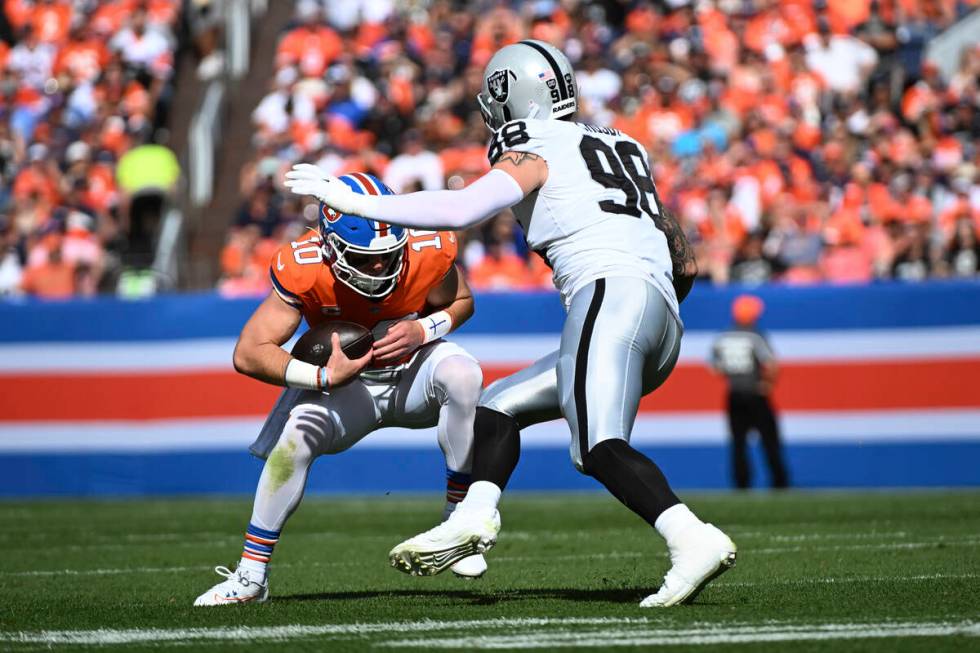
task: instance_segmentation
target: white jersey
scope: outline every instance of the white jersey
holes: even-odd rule
[[[544,159],[548,166],[547,182],[512,208],[521,225],[530,248],[542,255],[552,268],[554,281],[567,308],[575,293],[590,282],[602,277],[632,277],[647,280],[662,293],[675,317],[679,317],[678,304],[672,280],[672,264],[666,237],[654,221],[660,213],[659,200],[650,173],[648,154],[638,142],[617,130],[566,121],[525,119],[508,122],[495,133],[490,144],[489,158],[492,164],[506,151],[534,153]]]

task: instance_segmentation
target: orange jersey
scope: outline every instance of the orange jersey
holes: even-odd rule
[[[374,331],[375,338],[381,337],[389,324],[404,319],[420,316],[425,308],[428,295],[446,276],[453,267],[458,247],[454,232],[410,230],[403,256],[403,268],[394,290],[382,299],[374,300],[363,296],[335,278],[332,270],[323,257],[321,236],[311,231],[308,239],[285,244],[272,256],[270,272],[274,290],[285,301],[300,310],[311,328],[326,320],[342,320],[356,323]],[[381,324],[385,329],[376,329]]]

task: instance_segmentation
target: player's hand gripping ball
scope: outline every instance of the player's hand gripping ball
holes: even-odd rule
[[[310,329],[300,337],[291,351],[291,355],[299,360],[318,366],[324,366],[328,363],[332,350],[331,340],[334,333],[338,335],[342,352],[351,360],[359,359],[371,351],[374,340],[370,331],[361,325],[346,321],[336,320],[324,322]]]
[[[373,348],[374,360],[381,364],[393,364],[410,355],[425,342],[425,333],[423,328],[416,320],[403,320],[390,327],[384,337],[376,341]]]

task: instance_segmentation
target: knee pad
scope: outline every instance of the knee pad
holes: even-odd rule
[[[452,401],[458,403],[476,405],[482,391],[483,377],[482,369],[476,361],[466,356],[452,355],[443,360],[437,365],[433,375],[433,381],[444,393],[447,401]]]

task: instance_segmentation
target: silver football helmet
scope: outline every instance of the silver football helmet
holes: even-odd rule
[[[565,55],[555,47],[542,41],[529,39],[505,47],[496,52],[487,65],[484,72],[482,90],[477,97],[485,123],[493,131],[510,121],[523,118],[554,119],[572,115],[577,111],[577,90],[573,68]]]

